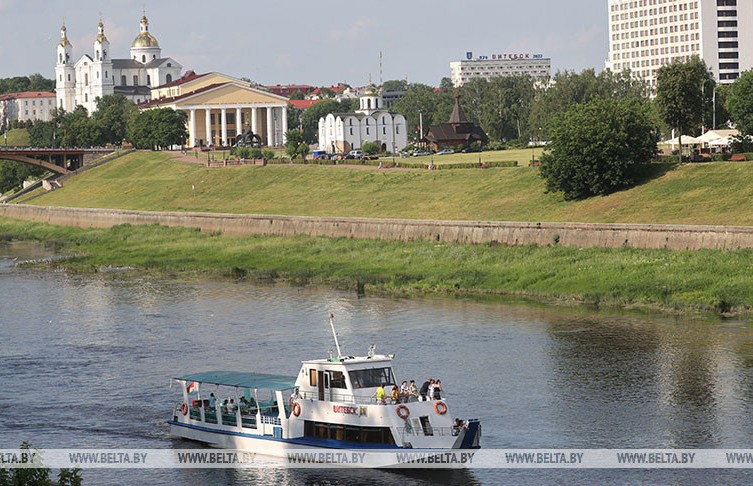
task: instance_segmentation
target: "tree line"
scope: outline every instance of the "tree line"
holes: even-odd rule
[[[112,145],[120,145],[126,142],[140,149],[163,149],[177,145],[184,145],[187,138],[185,112],[164,108],[140,111],[135,104],[123,96],[116,94],[96,99],[97,109],[90,117],[86,109],[80,105],[70,112],[55,110],[51,121],[35,121],[28,129],[30,136],[30,145],[38,147],[86,147]]]

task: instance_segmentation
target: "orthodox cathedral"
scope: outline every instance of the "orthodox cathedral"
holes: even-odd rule
[[[65,24],[61,28],[61,37],[57,47],[56,80],[56,101],[57,107],[69,112],[79,105],[84,106],[90,114],[96,110],[96,99],[107,95],[120,94],[137,104],[150,100],[152,88],[178,80],[181,76],[182,66],[170,57],[163,58],[158,41],[149,31],[149,23],[145,13],[140,20],[140,32],[131,45],[129,59],[111,59],[110,54],[110,44],[105,34],[104,25],[101,18],[98,25],[98,32],[93,47],[93,55],[85,54],[74,63],[72,57],[72,45],[68,39]]]

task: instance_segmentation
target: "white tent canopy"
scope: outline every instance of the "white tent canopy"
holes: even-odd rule
[[[731,137],[740,135],[738,130],[710,130],[702,135],[699,139],[703,144],[711,146],[728,146],[731,142]]]
[[[683,145],[697,145],[702,143],[699,138],[694,137],[685,135],[682,135],[681,140]],[[679,145],[680,141],[680,136],[672,139],[662,142],[663,144],[668,145]]]

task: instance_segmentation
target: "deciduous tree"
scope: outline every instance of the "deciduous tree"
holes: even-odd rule
[[[655,102],[659,116],[668,126],[676,130],[679,138],[680,152],[680,163],[682,159],[682,135],[699,129],[703,119],[704,103],[704,87],[708,82],[710,75],[704,62],[699,57],[694,57],[690,60],[683,62],[677,61],[661,67],[657,73],[657,84]]]
[[[589,103],[573,105],[563,113],[556,116],[551,126],[551,143],[546,153],[542,156],[541,175],[545,180],[548,191],[563,191],[565,199],[578,199],[598,195],[604,195],[632,185],[636,182],[643,168],[649,163],[656,152],[655,130],[650,118],[648,102],[628,98],[620,100],[597,98]]]

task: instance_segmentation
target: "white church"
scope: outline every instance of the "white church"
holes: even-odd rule
[[[158,41],[149,31],[149,23],[145,13],[140,20],[140,32],[136,37],[130,49],[130,59],[111,59],[110,54],[110,44],[105,34],[103,22],[100,18],[92,55],[84,54],[74,64],[72,56],[72,45],[68,39],[65,24],[61,28],[61,38],[57,47],[56,80],[56,101],[57,107],[69,112],[79,105],[84,106],[90,114],[96,110],[96,99],[107,95],[120,94],[137,104],[151,99],[151,88],[169,83],[181,77],[182,66],[172,58],[163,58]]]
[[[384,109],[384,100],[377,89],[369,87],[360,98],[359,105],[360,109],[352,113],[332,113],[320,118],[318,126],[319,136],[319,150],[325,150],[329,153],[346,153],[352,150],[362,148],[364,142],[369,141],[378,143],[382,151],[400,152],[407,144],[407,130],[405,116],[398,114],[394,114]]]

